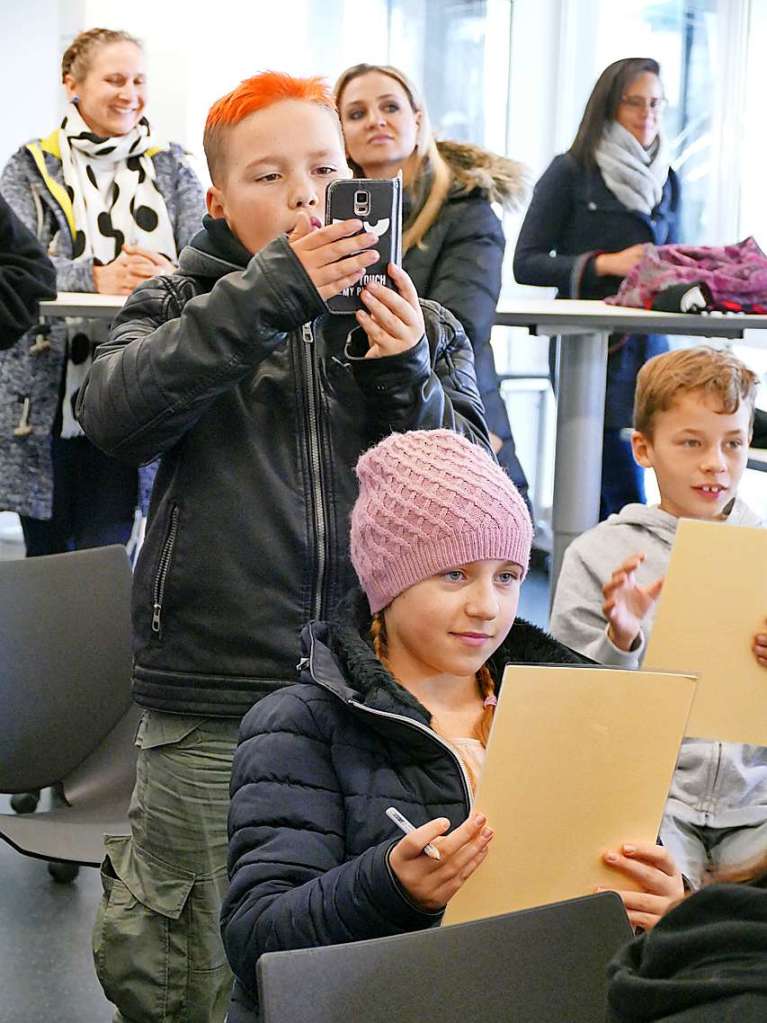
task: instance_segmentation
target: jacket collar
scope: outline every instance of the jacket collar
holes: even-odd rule
[[[206,214],[203,219],[203,227],[182,251],[179,260],[179,267],[184,272],[196,276],[219,278],[229,273],[245,269],[250,262],[251,254],[233,233],[224,219],[218,219]]]

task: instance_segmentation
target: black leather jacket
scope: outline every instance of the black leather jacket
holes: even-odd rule
[[[489,446],[468,340],[454,317],[435,303],[423,303],[427,335],[412,349],[397,356],[364,360],[367,342],[353,319],[331,315],[283,236],[251,258],[222,222],[206,218],[206,227],[181,254],[179,273],[147,281],[130,296],[106,344],[101,346],[79,397],[78,416],[90,440],[111,455],[139,465],[162,455],[150,506],[146,537],[136,568],[133,599],[135,700],[146,707],[181,713],[238,718],[265,693],[294,680],[302,624],[325,615],[355,581],[347,554],[349,513],[357,492],[353,469],[360,453],[390,431],[444,427]]]

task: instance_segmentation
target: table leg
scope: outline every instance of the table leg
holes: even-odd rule
[[[597,523],[599,514],[608,341],[609,333],[592,333],[561,337],[558,342],[558,383],[555,470],[552,520],[553,536],[553,554],[550,579],[550,592],[553,597],[565,550],[574,538]]]

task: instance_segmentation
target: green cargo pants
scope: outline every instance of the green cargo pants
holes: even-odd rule
[[[135,739],[139,750],[136,783],[130,807],[131,836],[123,837],[106,836],[106,856],[100,872],[104,892],[92,937],[96,971],[107,998],[117,1007],[113,1023],[223,1023],[227,1011],[232,982],[219,931],[219,908],[227,886],[226,857],[230,773],[239,722],[232,719],[207,719],[145,711]]]

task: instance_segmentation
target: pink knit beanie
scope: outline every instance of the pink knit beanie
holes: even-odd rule
[[[452,431],[442,429],[393,434],[362,455],[355,466],[361,490],[351,514],[351,559],[373,614],[382,609],[407,588],[445,569],[479,560],[510,560],[527,571],[533,531],[526,505],[509,477],[482,448]]]

